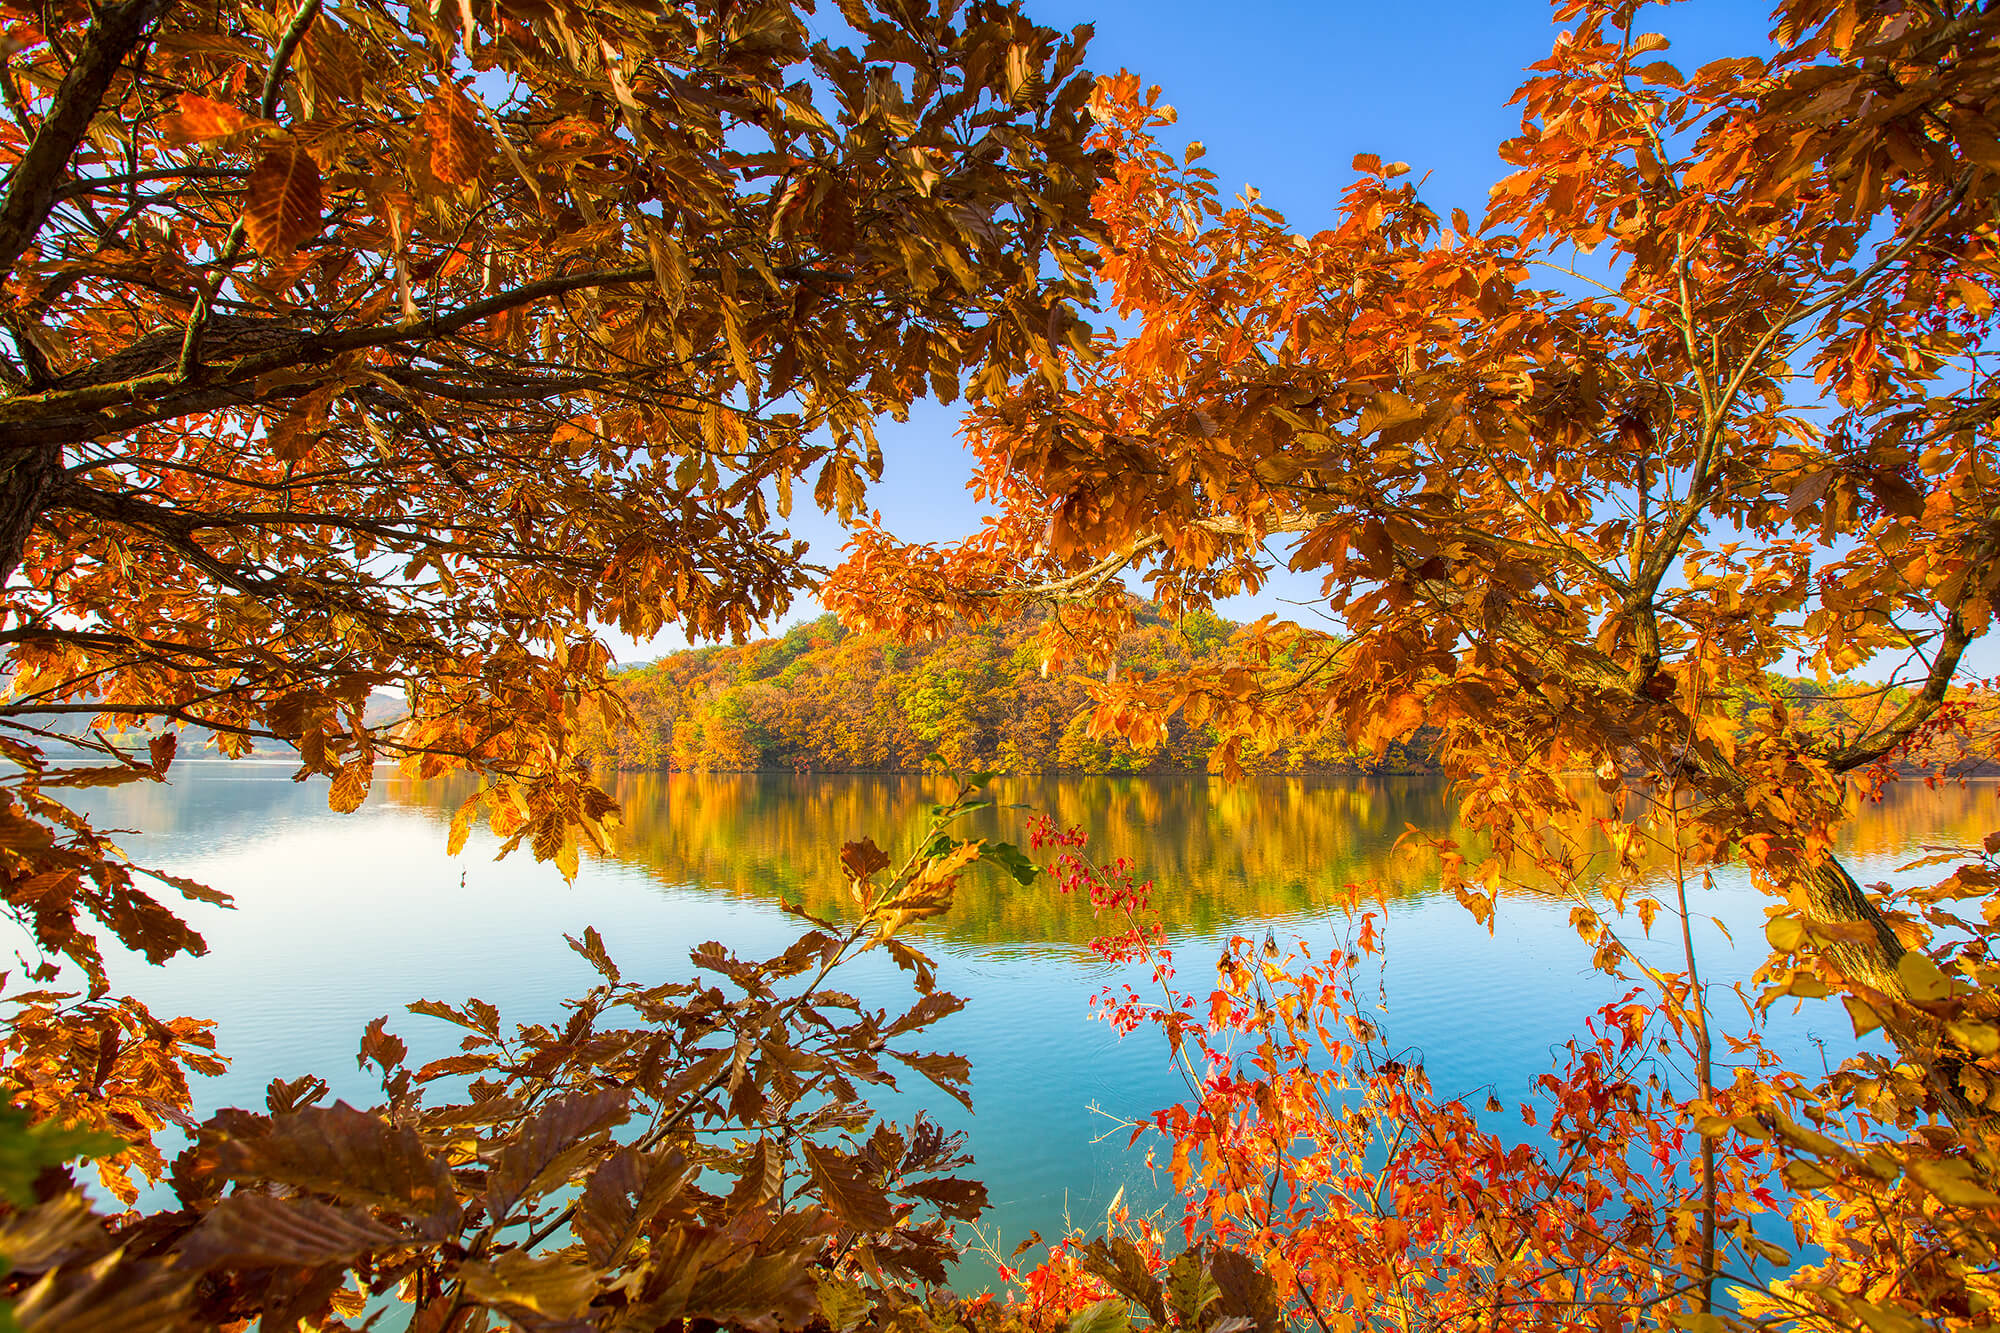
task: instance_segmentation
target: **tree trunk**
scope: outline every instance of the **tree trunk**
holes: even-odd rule
[[[1810,875],[1804,885],[1808,920],[1825,925],[1864,927],[1869,938],[1858,940],[1844,938],[1818,946],[1851,980],[1907,1003],[1912,999],[1896,966],[1907,950],[1871,898],[1836,859],[1829,854]],[[1924,1071],[1926,1081],[1946,1118],[1967,1136],[1996,1130],[1996,1117],[1983,1106],[1968,1101],[1960,1082],[1961,1062],[1941,1052],[1943,1034],[1939,1025],[1913,1008],[1906,1014],[1881,1014],[1884,1029],[1902,1055]]]

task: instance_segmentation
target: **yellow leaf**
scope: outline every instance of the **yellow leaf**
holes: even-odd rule
[[[1951,992],[1951,983],[1928,956],[1913,950],[1904,954],[1897,962],[1898,975],[1911,998],[1923,1004],[1947,999]]]
[[[1785,952],[1794,951],[1803,942],[1806,933],[1804,923],[1795,916],[1779,915],[1767,921],[1765,931],[1767,938],[1774,949]]]
[[[1989,1056],[2000,1050],[2000,1030],[1982,1022],[1969,1020],[1947,1023],[1946,1030],[1955,1041],[1978,1057]]]
[[[1909,1175],[1940,1200],[1956,1206],[1986,1208],[2000,1207],[2000,1195],[1976,1179],[1976,1169],[1966,1162],[1914,1160],[1908,1163]]]
[[[451,819],[448,832],[447,853],[454,856],[461,852],[468,839],[472,823],[480,798],[476,794],[462,803]]]
[[[340,813],[348,813],[358,808],[366,798],[372,781],[372,763],[364,757],[343,767],[335,777],[329,793],[329,808]]]
[[[564,1320],[576,1318],[586,1308],[595,1290],[596,1276],[591,1270],[560,1256],[532,1257],[517,1249],[503,1253],[491,1263],[465,1263],[459,1271],[468,1293],[484,1303],[524,1309],[549,1318]]]
[[[1823,998],[1829,994],[1829,988],[1819,978],[1808,972],[1801,970],[1792,972],[1783,993],[1802,998]]]

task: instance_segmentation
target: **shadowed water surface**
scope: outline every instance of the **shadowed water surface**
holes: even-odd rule
[[[574,885],[522,855],[495,862],[493,841],[476,835],[461,859],[444,855],[445,825],[466,787],[408,782],[379,771],[376,794],[353,816],[329,814],[322,783],[293,784],[285,764],[178,763],[172,784],[89,793],[99,824],[146,831],[123,840],[138,860],[234,894],[237,910],[192,908],[211,953],[153,968],[132,957],[113,959],[113,983],[165,1013],[213,1017],[231,1071],[196,1088],[201,1108],[258,1104],[270,1078],[318,1072],[358,1105],[376,1098],[353,1061],[360,1030],[384,1013],[421,1061],[453,1049],[453,1030],[402,1011],[415,998],[491,1000],[509,1021],[546,1020],[595,977],[560,939],[594,924],[631,978],[685,977],[688,948],[712,938],[747,956],[778,953],[797,931],[778,898],[839,912],[838,846],[866,834],[892,850],[905,847],[951,784],[927,778],[624,775],[615,791],[627,814],[616,856],[586,864]],[[1446,789],[1432,780],[1081,779],[1002,780],[994,794],[1089,830],[1097,857],[1127,856],[1150,879],[1190,985],[1204,990],[1222,940],[1236,933],[1329,940],[1343,927],[1342,888],[1359,880],[1388,883],[1385,1023],[1394,1040],[1421,1054],[1440,1092],[1522,1096],[1584,1014],[1614,993],[1568,927],[1568,904],[1526,894],[1502,900],[1491,936],[1452,901],[1429,891],[1436,864],[1420,845],[1396,849],[1407,828],[1452,833]],[[923,1105],[946,1124],[965,1128],[996,1205],[987,1222],[1011,1240],[1092,1220],[1122,1186],[1142,1206],[1166,1198],[1109,1116],[1142,1116],[1181,1095],[1163,1046],[1142,1033],[1125,1041],[1088,1015],[1091,997],[1122,976],[1081,948],[1095,931],[1088,905],[1039,883],[1026,889],[984,872],[970,876],[950,913],[922,929],[944,985],[971,1005],[938,1027],[934,1044],[970,1056],[977,1117],[911,1083],[881,1104],[900,1115]],[[1860,813],[1843,842],[1862,881],[1890,879],[1927,845],[1973,842],[2000,823],[1991,781],[1932,790],[1908,783]],[[1738,953],[1713,926],[1700,932],[1707,974],[1727,984],[1762,959],[1762,900],[1726,877],[1703,903],[1746,943]],[[1815,1040],[1835,1059],[1853,1043],[1840,1013],[1817,1005],[1783,1024],[1778,1041],[1816,1064]],[[873,1005],[907,1004],[907,976],[870,954],[842,986]],[[964,832],[1025,841],[1021,810],[980,811]]]

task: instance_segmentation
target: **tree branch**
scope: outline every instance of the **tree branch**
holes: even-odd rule
[[[127,0],[99,9],[76,60],[59,87],[50,110],[8,181],[4,199],[0,199],[0,282],[11,276],[19,257],[40,230],[54,206],[71,157],[100,110],[105,95],[128,55],[141,43],[147,28],[165,12],[173,0]]]

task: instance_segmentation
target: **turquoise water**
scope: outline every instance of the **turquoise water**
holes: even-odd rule
[[[378,792],[354,815],[329,814],[321,785],[291,783],[289,765],[192,761],[175,765],[172,784],[93,793],[88,808],[101,825],[144,831],[121,839],[136,859],[234,894],[236,910],[192,909],[211,952],[155,968],[132,956],[112,959],[113,984],[161,1013],[213,1017],[229,1071],[196,1087],[199,1109],[260,1104],[269,1079],[316,1072],[357,1105],[376,1099],[353,1059],[361,1029],[384,1013],[420,1061],[452,1050],[455,1029],[403,1011],[416,998],[491,1000],[509,1021],[547,1020],[595,977],[561,938],[595,925],[629,978],[686,976],[688,948],[712,938],[747,956],[778,953],[796,932],[777,895],[830,905],[839,843],[869,833],[886,847],[915,838],[924,807],[948,788],[931,779],[632,776],[619,786],[628,826],[619,855],[586,863],[574,885],[520,855],[498,862],[481,834],[458,859],[444,855],[445,823],[461,791],[378,776]],[[1520,1097],[1589,1010],[1623,989],[1592,972],[1563,904],[1527,895],[1503,900],[1491,935],[1452,900],[1427,892],[1425,861],[1391,850],[1406,825],[1448,830],[1446,792],[1430,781],[1065,779],[1004,783],[998,794],[1092,830],[1101,855],[1130,855],[1150,877],[1187,979],[1204,993],[1220,943],[1233,933],[1330,942],[1346,923],[1335,902],[1344,883],[1390,879],[1382,1019],[1392,1039],[1422,1057],[1439,1092]],[[983,1228],[1006,1248],[1030,1231],[1093,1223],[1118,1192],[1143,1209],[1167,1198],[1115,1120],[1144,1116],[1181,1095],[1163,1044],[1142,1033],[1123,1040],[1089,1013],[1090,998],[1123,976],[1081,947],[1093,928],[1087,908],[1039,883],[1024,890],[996,877],[968,883],[952,912],[925,930],[943,985],[971,1003],[936,1029],[932,1045],[972,1059],[975,1117],[920,1083],[877,1103],[900,1116],[920,1107],[965,1130],[995,1205]],[[1914,784],[1864,814],[1848,837],[1849,862],[1863,882],[1890,878],[1928,844],[1975,840],[1997,824],[1994,785],[1929,790]],[[1738,952],[1713,925],[1698,930],[1707,975],[1727,985],[1762,960],[1762,901],[1727,879],[1703,903],[1745,944]],[[1840,1011],[1816,1005],[1779,1024],[1778,1043],[1817,1064],[1816,1040],[1836,1056],[1853,1042]],[[841,987],[878,1006],[908,1003],[907,976],[869,954]],[[1019,836],[1018,815],[992,813],[977,832]]]

